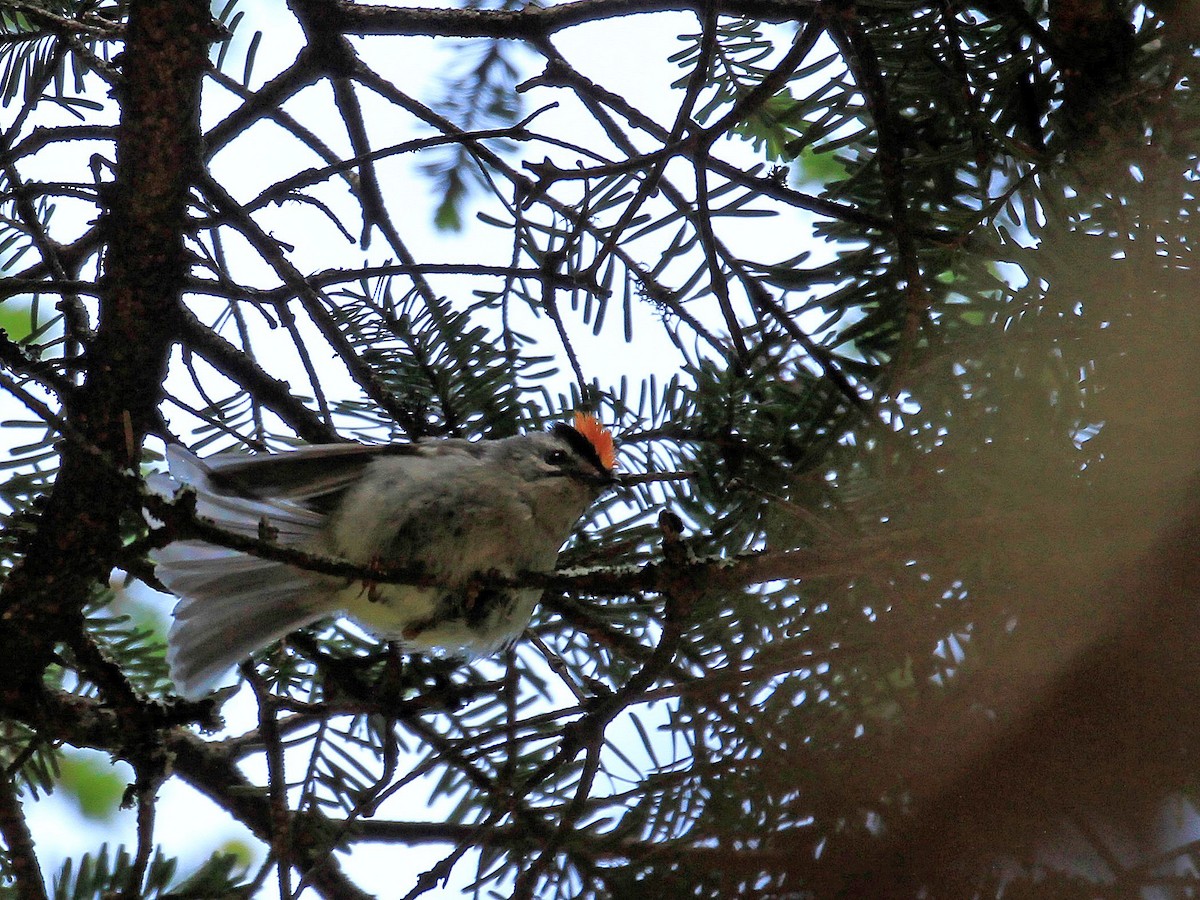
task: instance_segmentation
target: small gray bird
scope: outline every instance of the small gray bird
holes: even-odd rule
[[[315,445],[276,455],[221,454],[202,460],[177,445],[167,449],[170,473],[151,477],[150,488],[168,498],[183,484],[195,489],[197,514],[238,535],[268,538],[283,546],[364,566],[410,566],[434,581],[434,586],[372,584],[363,579],[338,578],[199,541],[178,541],[152,554],[158,579],[179,597],[168,639],[168,663],[178,692],[189,699],[203,697],[237,663],[295,629],[332,614],[345,613],[374,632],[414,651],[440,649],[454,655],[482,656],[511,643],[525,627],[541,592],[481,587],[480,575],[552,571],[560,548],[587,506],[614,482],[615,447],[611,434],[592,416],[576,412],[574,426],[558,423],[550,431],[487,441],[445,439],[377,446],[351,444]]]

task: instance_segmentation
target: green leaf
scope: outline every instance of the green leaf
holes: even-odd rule
[[[732,133],[752,142],[755,150],[764,153],[768,159],[786,162],[794,160],[797,154],[794,146],[803,140],[806,124],[801,116],[801,106],[786,88],[771,97],[754,111],[750,117],[732,129]]]
[[[240,853],[218,853],[214,854],[195,872],[162,896],[174,900],[201,900],[201,898],[218,898],[249,897],[253,886],[243,883],[245,868],[244,859]]]
[[[129,780],[119,775],[114,766],[97,753],[69,752],[60,761],[60,785],[75,801],[84,817],[93,821],[107,821],[117,812]]]
[[[14,298],[0,304],[0,329],[6,333],[9,339],[15,342],[21,342],[30,336],[32,332],[30,309],[28,304]]]
[[[847,177],[847,169],[844,163],[832,152],[806,146],[796,159],[796,181],[827,185]]]
[[[462,231],[462,219],[459,209],[459,205],[461,198],[461,192],[447,192],[437,207],[434,218],[434,225],[438,230],[455,232]]]
[[[161,850],[156,850],[146,872],[141,893],[129,890],[133,872],[133,858],[125,846],[118,846],[110,858],[108,845],[104,843],[96,854],[85,854],[77,862],[68,858],[54,877],[51,896],[56,900],[102,900],[115,896],[129,896],[134,893],[147,898],[166,896],[161,892],[174,876],[177,861],[163,857]]]

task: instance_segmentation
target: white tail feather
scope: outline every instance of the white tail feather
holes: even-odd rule
[[[231,668],[255,652],[325,614],[314,602],[318,576],[290,566],[202,542],[185,541],[174,543],[151,554],[159,580],[178,597],[168,643],[168,665],[177,690],[182,696],[197,700],[211,691]],[[196,513],[224,529],[245,536],[258,536],[265,524],[280,545],[302,546],[318,532],[323,517],[295,503],[222,495],[209,479],[207,465],[183,448],[171,447],[168,454],[172,477],[154,475],[148,482],[154,491],[169,498],[184,483],[196,490]]]

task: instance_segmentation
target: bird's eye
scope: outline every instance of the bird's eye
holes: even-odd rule
[[[561,466],[566,464],[569,460],[569,455],[563,450],[557,449],[548,452],[544,458],[546,463],[555,466]]]

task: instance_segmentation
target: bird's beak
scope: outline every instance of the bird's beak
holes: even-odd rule
[[[589,477],[590,481],[599,488],[603,489],[621,485],[620,479],[614,472],[603,472]]]

